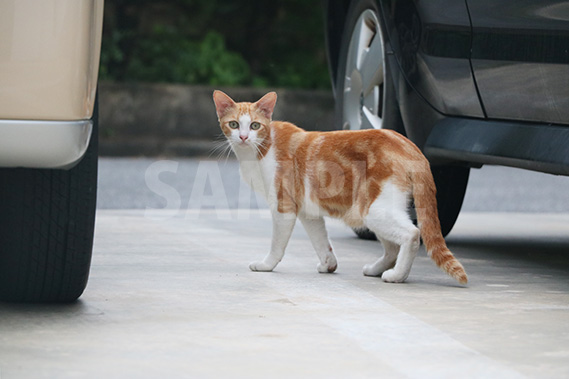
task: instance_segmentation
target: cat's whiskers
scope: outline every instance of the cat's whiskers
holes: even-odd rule
[[[232,152],[232,146],[231,141],[228,140],[224,134],[216,136],[217,141],[214,141],[214,145],[209,156],[210,157],[215,154],[217,154],[217,158],[221,159],[225,156],[226,163]]]
[[[213,146],[210,150],[209,157],[211,158],[216,153],[218,158],[220,158],[222,154],[223,155],[224,155],[228,145],[227,140],[221,141],[223,140],[219,140],[217,141],[213,141]]]
[[[263,155],[263,151],[266,151],[268,147],[268,142],[266,139],[261,141],[260,142],[255,144],[256,151],[258,156],[262,156]]]
[[[253,147],[257,155],[257,156],[261,155],[261,150],[260,145],[262,144],[253,143],[251,146]]]

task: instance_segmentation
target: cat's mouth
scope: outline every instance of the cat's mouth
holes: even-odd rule
[[[252,143],[248,140],[242,141],[244,140],[235,141],[237,142],[233,145],[235,145],[242,148],[248,148],[252,146]]]

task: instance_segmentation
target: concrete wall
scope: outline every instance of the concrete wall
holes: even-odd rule
[[[214,87],[165,84],[141,84],[107,83],[99,83],[100,131],[100,156],[184,156],[209,155],[213,149],[213,141],[221,136],[212,98]],[[273,119],[290,121],[307,130],[333,130],[334,100],[330,91],[277,90],[278,99]],[[219,88],[238,101],[256,101],[269,90],[253,88]]]

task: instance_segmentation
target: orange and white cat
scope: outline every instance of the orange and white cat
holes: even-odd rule
[[[324,216],[339,218],[352,228],[366,227],[373,231],[384,246],[384,255],[376,262],[363,266],[364,275],[381,277],[385,282],[402,282],[406,280],[420,245],[421,235],[430,256],[437,265],[462,284],[467,283],[467,276],[462,266],[448,249],[441,233],[436,206],[436,190],[428,161],[414,144],[398,133],[388,130],[337,131],[331,132],[307,132],[288,122],[271,121],[277,98],[276,93],[270,92],[254,103],[236,103],[222,91],[214,91],[213,97],[221,128],[239,161],[242,178],[265,197],[271,209],[273,230],[270,252],[263,260],[251,263],[249,267],[254,271],[272,271],[282,259],[296,220],[300,219],[308,234],[320,261],[317,268],[320,273],[333,273],[337,267],[337,260],[325,228]],[[411,198],[415,204],[419,228],[414,225],[407,212]]]

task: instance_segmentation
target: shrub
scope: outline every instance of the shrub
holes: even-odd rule
[[[102,80],[125,81],[168,82],[225,86],[267,86],[309,88],[327,88],[329,84],[324,48],[322,18],[319,0],[277,2],[233,0],[166,0],[156,1],[134,0],[107,0],[105,7],[105,24],[102,50],[100,75]]]

